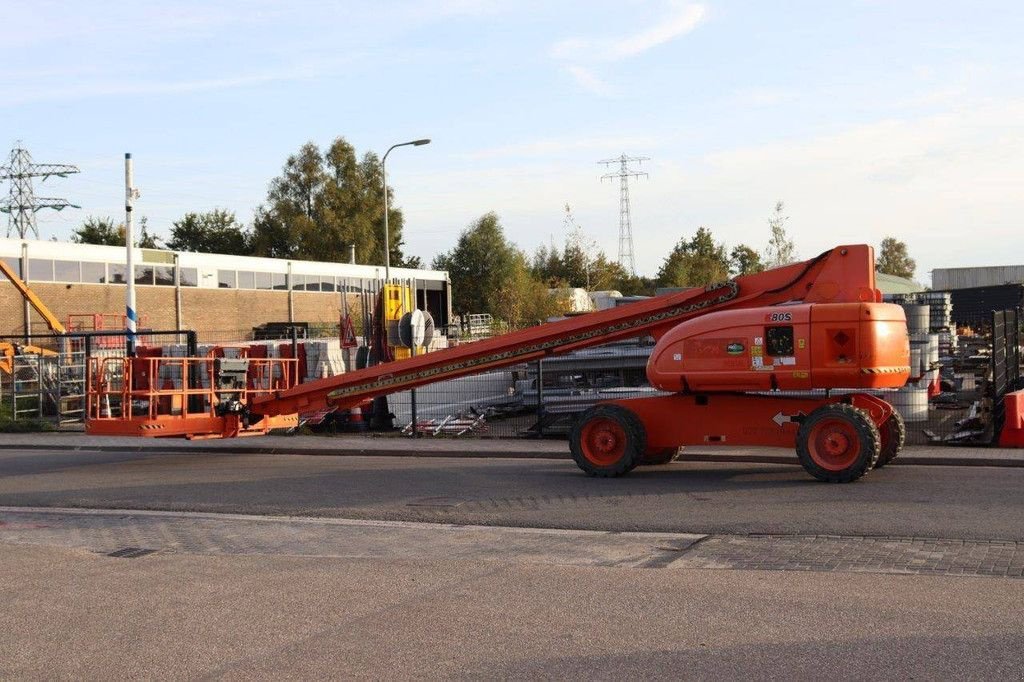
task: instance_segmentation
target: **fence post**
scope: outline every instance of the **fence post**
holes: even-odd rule
[[[37,407],[38,413],[38,418],[41,419],[44,417],[44,411],[43,407],[44,401],[44,386],[42,361],[43,357],[41,353],[36,356],[37,391],[38,401]]]
[[[55,413],[56,411],[55,423],[58,429],[61,423],[62,415],[62,354],[59,348],[56,358],[56,400]]]
[[[544,400],[543,365],[543,360],[538,358],[537,363],[536,381],[537,389],[537,403],[536,410],[538,429],[538,437],[544,438],[544,409],[543,404]]]

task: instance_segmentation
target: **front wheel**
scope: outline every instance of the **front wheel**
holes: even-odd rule
[[[580,468],[590,476],[614,477],[626,474],[638,465],[646,451],[646,435],[643,425],[632,411],[617,405],[597,405],[584,412],[574,425],[570,435],[570,449],[574,460]]]
[[[829,404],[814,410],[802,423],[797,434],[796,450],[801,463],[807,472],[819,480],[840,483],[851,482],[860,478],[874,466],[879,456],[881,438],[877,427],[864,412],[850,405],[842,404]]]

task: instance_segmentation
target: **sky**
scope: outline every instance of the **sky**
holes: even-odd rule
[[[20,140],[38,163],[76,163],[81,174],[35,184],[36,195],[64,197],[83,208],[39,214],[40,237],[64,240],[88,216],[123,217],[123,156],[132,152],[140,195],[136,210],[163,237],[186,212],[226,208],[248,222],[287,157],[310,139],[323,147],[342,135],[361,152],[382,152],[395,143],[429,136],[431,145],[398,149],[388,158],[388,180],[405,215],[406,252],[428,260],[453,246],[464,227],[489,210],[498,214],[509,238],[529,253],[542,243],[565,242],[565,204],[589,238],[614,259],[618,254],[619,188],[598,162],[624,154],[647,157],[630,189],[637,273],[652,275],[674,244],[704,225],[728,247],[741,242],[763,249],[774,202],[783,201],[799,256],[810,257],[838,244],[903,239],[918,262],[917,279],[927,284],[931,268],[1024,263],[1024,2],[1000,2],[651,0],[586,1],[474,0],[282,2],[61,2],[0,0],[0,152]]]

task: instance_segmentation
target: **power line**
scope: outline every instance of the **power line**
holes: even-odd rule
[[[608,166],[612,164],[619,164],[619,172],[613,172],[602,175],[600,180],[620,178],[620,213],[618,261],[627,271],[631,275],[636,275],[632,233],[628,178],[633,177],[648,177],[647,172],[635,171],[629,168],[629,164],[634,162],[639,163],[650,160],[649,157],[631,157],[623,153],[620,157],[599,161],[598,163]]]
[[[10,180],[10,188],[8,197],[0,202],[0,212],[9,214],[7,236],[9,238],[14,230],[22,240],[30,230],[37,240],[39,236],[35,213],[45,208],[60,211],[67,207],[81,208],[61,198],[35,196],[33,185],[33,178],[40,178],[44,181],[51,176],[66,178],[69,174],[80,173],[78,167],[70,164],[37,164],[33,162],[30,154],[19,141],[11,151],[9,165],[0,167],[0,180]]]

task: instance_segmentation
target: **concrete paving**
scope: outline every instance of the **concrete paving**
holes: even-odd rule
[[[1024,631],[1020,626],[1024,580],[866,574],[616,568],[450,560],[441,561],[272,556],[159,554],[121,560],[82,550],[4,544],[0,572],[0,678],[7,679],[283,679],[630,679],[641,678],[788,679],[1018,679],[1024,666]]]
[[[790,571],[846,571],[929,575],[978,575],[1019,579],[1024,577],[1024,542],[828,536],[771,536],[703,535],[679,533],[639,533],[421,523],[130,510],[49,509],[0,507],[0,544],[26,544],[84,549],[118,558],[137,558],[154,553],[277,555],[392,559],[434,561],[455,559],[560,565],[679,569],[697,568]]]

